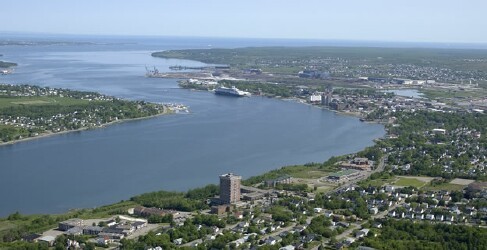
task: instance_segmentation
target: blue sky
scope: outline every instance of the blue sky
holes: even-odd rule
[[[63,34],[146,35],[165,36],[239,37],[262,38],[327,39],[390,41],[487,43],[487,0],[316,0],[259,0],[243,0],[239,1],[225,0],[90,0],[16,0],[2,2],[0,6],[0,32],[33,32]]]

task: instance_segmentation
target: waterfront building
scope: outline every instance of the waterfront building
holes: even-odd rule
[[[276,185],[281,184],[291,184],[292,182],[292,177],[288,175],[284,175],[284,176],[279,177],[275,179],[267,180],[265,182],[266,186],[271,187],[276,187]]]
[[[241,192],[240,190],[241,176],[238,176],[231,173],[229,173],[220,176],[220,200],[222,204],[231,204],[240,201]]]
[[[58,229],[61,231],[66,231],[72,228],[77,227],[81,227],[84,225],[84,221],[82,219],[74,218],[72,219],[71,219],[64,221],[58,223]]]

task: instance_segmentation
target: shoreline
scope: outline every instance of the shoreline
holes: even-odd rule
[[[265,97],[278,100],[285,101],[295,102],[296,103],[305,105],[320,109],[329,111],[334,113],[337,114],[349,117],[352,117],[360,119],[360,121],[364,123],[385,125],[386,123],[374,120],[370,121],[366,120],[361,120],[365,118],[359,114],[355,112],[348,112],[335,110],[328,108],[330,107],[320,105],[316,105],[309,103],[302,99],[294,97],[279,97],[267,95],[251,95],[254,96]],[[211,90],[206,90],[194,88],[187,88],[180,86],[181,88],[186,89],[193,91],[197,91],[212,92]]]
[[[82,128],[74,130],[64,131],[56,133],[46,133],[35,137],[31,137],[13,141],[4,143],[0,143],[0,147],[3,146],[12,145],[16,143],[45,138],[52,136],[87,130],[104,128],[115,124],[139,120],[151,119],[160,116],[174,114],[177,112],[171,110],[155,115],[143,117],[113,121],[96,127],[88,128]],[[288,101],[306,105],[311,107],[329,111],[339,115],[342,115],[350,117],[361,118],[358,115],[350,113],[333,110],[326,107],[314,105],[310,103],[300,101],[303,99],[295,98],[287,98],[271,96],[262,95],[258,95],[258,97],[264,97],[278,100],[283,101]],[[109,206],[119,203],[117,202],[113,203],[105,203],[95,207],[91,208],[71,208],[65,211],[61,211],[56,213],[44,213],[51,215],[60,215],[67,214],[71,212],[86,209],[100,208],[101,207]],[[185,88],[192,91],[200,91],[211,92],[207,90],[202,90],[189,88]],[[384,137],[378,137],[372,140],[373,145],[377,144],[376,140]],[[28,216],[40,214],[38,213],[34,213],[32,214],[23,214]],[[261,175],[274,170],[273,169],[257,175]],[[376,122],[369,122],[372,123],[384,125],[380,123]],[[278,169],[285,166],[280,166],[275,169]],[[6,217],[0,217],[0,219],[7,218]],[[356,152],[358,152],[364,149],[363,148]],[[148,192],[142,193],[137,195],[140,195]],[[386,132],[384,136],[388,134]]]
[[[0,147],[5,146],[12,145],[23,142],[26,142],[39,139],[47,138],[53,136],[60,135],[77,132],[99,129],[103,129],[109,126],[114,125],[118,123],[122,123],[127,122],[139,120],[149,119],[165,115],[173,114],[175,112],[171,111],[167,111],[169,112],[164,112],[159,114],[143,117],[125,119],[109,122],[96,127],[85,127],[73,130],[69,130],[57,132],[47,132],[40,134],[36,136],[14,140],[7,142],[2,142],[0,143]]]

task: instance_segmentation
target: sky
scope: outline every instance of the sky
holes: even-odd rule
[[[58,34],[125,35],[218,37],[310,39],[374,41],[428,42],[487,43],[487,0],[279,0],[171,0],[48,0],[5,0],[0,3],[0,32],[28,32]]]

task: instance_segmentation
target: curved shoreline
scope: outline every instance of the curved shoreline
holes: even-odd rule
[[[26,142],[34,140],[41,139],[53,136],[66,134],[76,132],[98,129],[102,129],[115,124],[139,120],[149,119],[154,118],[159,116],[172,114],[174,113],[170,111],[168,112],[164,112],[159,114],[143,117],[125,119],[109,122],[96,127],[85,127],[73,130],[69,130],[57,132],[47,132],[40,134],[36,136],[14,140],[8,142],[4,142],[0,143],[0,147],[4,146],[13,145],[22,142]]]

